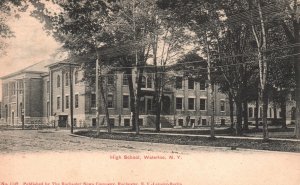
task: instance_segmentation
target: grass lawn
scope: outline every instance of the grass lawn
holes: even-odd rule
[[[209,146],[218,147],[229,147],[232,149],[240,148],[247,149],[266,150],[275,151],[296,152],[300,152],[300,141],[284,141],[272,140],[272,139],[268,141],[247,139],[247,138],[243,139],[237,138],[223,138],[211,139],[207,137],[203,137],[199,136],[195,137],[190,136],[162,135],[147,134],[145,133],[138,135],[131,133],[114,133],[110,134],[101,132],[98,137],[96,131],[90,131],[80,131],[76,132],[76,134],[84,136],[102,139],[124,140],[129,141],[149,142],[156,143],[178,144],[183,145]]]

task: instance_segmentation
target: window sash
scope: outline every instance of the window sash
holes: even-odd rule
[[[183,105],[182,107],[182,100],[184,99],[180,98],[176,98],[176,109],[181,110],[182,110]]]

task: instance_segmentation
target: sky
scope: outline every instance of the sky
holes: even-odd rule
[[[11,18],[7,22],[14,34],[16,36],[5,41],[9,45],[6,49],[6,55],[0,57],[0,77],[22,69],[33,64],[43,60],[49,59],[52,54],[60,47],[59,43],[55,41],[53,37],[47,35],[43,28],[42,24],[36,19],[30,16],[29,12],[21,13],[21,19]],[[0,88],[0,97],[2,97],[2,88]],[[1,86],[1,80],[0,83]]]

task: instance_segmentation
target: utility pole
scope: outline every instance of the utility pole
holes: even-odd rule
[[[71,122],[70,120],[71,124],[71,133],[73,134],[74,127],[73,118],[73,82],[72,75],[73,77],[72,73],[71,60],[69,63],[69,70],[70,86],[70,116]]]

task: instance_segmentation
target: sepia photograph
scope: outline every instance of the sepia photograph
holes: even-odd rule
[[[300,0],[0,0],[0,185],[215,185],[300,185]]]

